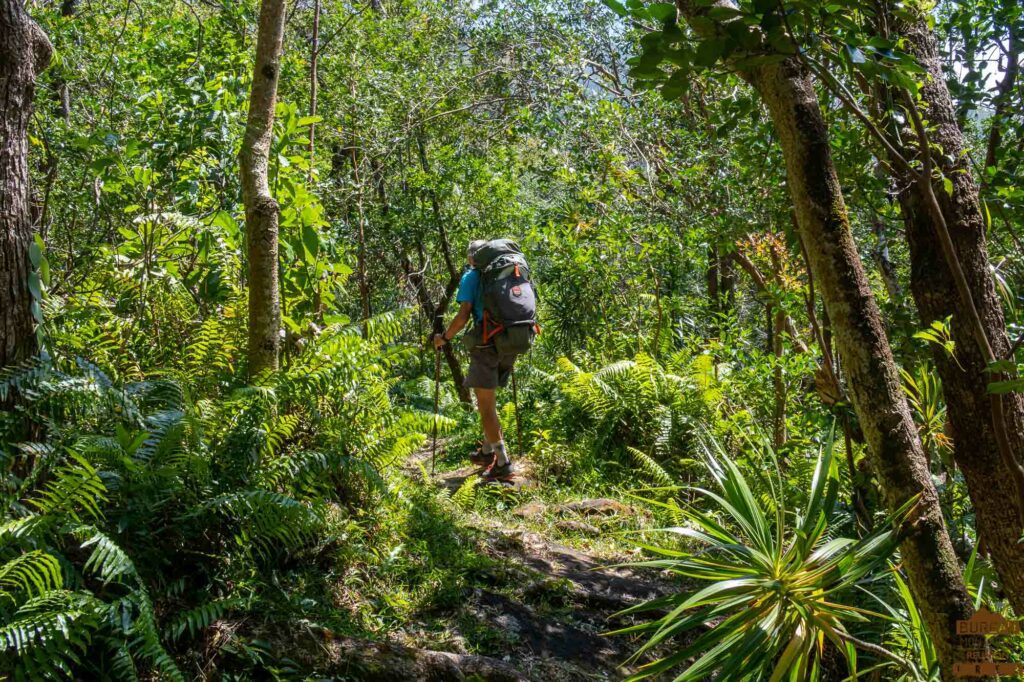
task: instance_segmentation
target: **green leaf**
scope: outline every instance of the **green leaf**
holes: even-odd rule
[[[655,65],[645,63],[632,68],[629,72],[630,77],[639,80],[656,80],[662,78],[666,75],[664,71],[659,68]]]
[[[40,266],[43,256],[42,251],[36,240],[29,244],[29,257],[32,265],[36,268]]]
[[[30,272],[28,276],[28,287],[32,295],[35,300],[41,300],[42,296],[41,281],[37,272]]]
[[[666,2],[657,2],[648,5],[646,9],[651,17],[659,21],[665,21],[676,16],[676,8],[674,4]]]
[[[660,89],[661,96],[667,101],[672,101],[677,99],[689,89],[689,84],[688,72],[681,70],[677,70],[666,82]]]
[[[952,180],[947,177],[943,177],[943,186],[945,191],[947,195],[952,196],[954,191],[954,185]]]
[[[315,228],[310,225],[305,225],[302,229],[302,238],[305,249],[310,259],[315,258],[318,254],[320,250],[320,237]]]
[[[1016,370],[1016,365],[1010,360],[998,360],[988,364],[984,371],[991,374],[1000,373],[1008,373]]]
[[[845,45],[845,50],[852,64],[862,64],[866,62],[866,58],[863,52],[858,47],[848,44]]]
[[[725,52],[725,41],[719,38],[714,38],[703,41],[699,44],[693,62],[697,65],[707,67],[713,66]]]
[[[735,7],[719,6],[713,6],[707,13],[708,17],[717,21],[726,21],[742,15],[744,13]]]
[[[624,5],[616,0],[602,0],[602,3],[620,17],[626,17],[629,13]]]
[[[1006,394],[1019,391],[1024,390],[1024,379],[1017,379],[993,382],[987,384],[987,389],[988,393],[997,395]]]

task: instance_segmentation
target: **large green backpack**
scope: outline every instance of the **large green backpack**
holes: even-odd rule
[[[493,342],[499,353],[524,353],[529,350],[539,329],[536,319],[536,295],[530,279],[529,266],[521,249],[517,243],[508,239],[496,239],[489,241],[474,253],[474,265],[481,274],[481,291],[484,313],[482,328],[482,341],[484,345]]]

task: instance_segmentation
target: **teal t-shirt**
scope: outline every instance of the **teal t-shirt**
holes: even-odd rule
[[[456,302],[461,303],[472,303],[475,321],[478,325],[482,324],[483,318],[483,303],[480,288],[481,280],[479,271],[472,267],[464,273],[461,278],[456,298]]]

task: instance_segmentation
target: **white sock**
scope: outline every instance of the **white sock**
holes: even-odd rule
[[[493,453],[494,449],[494,445],[489,442],[485,439],[481,448],[482,454],[489,454]]]
[[[493,444],[493,449],[495,456],[495,465],[500,466],[509,463],[509,459],[506,453],[504,441],[500,441]]]

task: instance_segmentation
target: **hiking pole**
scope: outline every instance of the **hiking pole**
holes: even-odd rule
[[[523,446],[517,392],[517,385],[514,367],[511,374],[512,381],[513,397],[516,424],[517,438],[517,457],[522,458],[522,450]]]
[[[435,387],[434,393],[433,414],[432,444],[431,455],[431,474],[433,477],[435,470],[438,428],[439,395],[440,379],[440,358],[441,352],[440,348],[435,347],[434,379]]]

